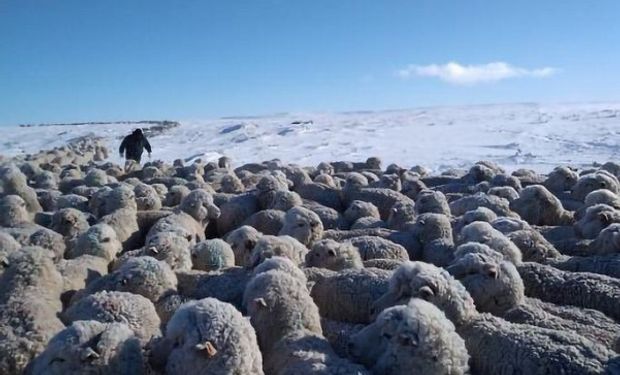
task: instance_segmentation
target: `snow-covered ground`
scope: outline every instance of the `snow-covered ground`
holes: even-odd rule
[[[171,161],[178,158],[186,159],[199,155],[204,159],[214,159],[221,155],[231,156],[236,164],[274,159],[314,166],[321,161],[347,160],[356,161],[372,156],[380,156],[385,164],[396,163],[404,166],[423,165],[437,171],[452,167],[468,167],[476,161],[484,159],[497,162],[510,170],[522,167],[531,168],[544,172],[562,164],[583,166],[620,158],[620,103],[554,105],[520,104],[456,107],[439,107],[392,111],[333,113],[287,114],[271,116],[217,119],[200,121],[181,121],[181,126],[151,139],[154,158]],[[54,126],[24,128],[16,127],[0,127],[0,153],[6,155],[28,153],[61,145],[72,138],[89,134],[106,137],[112,150],[116,150],[120,142],[119,137],[130,132],[133,125],[121,124]],[[120,161],[116,151],[112,160]]]

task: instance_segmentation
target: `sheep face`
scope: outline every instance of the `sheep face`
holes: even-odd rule
[[[251,253],[262,234],[252,227],[248,226],[243,226],[234,230],[227,235],[226,240],[233,250],[235,258],[235,264],[239,266],[249,266],[251,263]]]
[[[7,227],[14,227],[20,224],[30,222],[30,216],[28,212],[26,202],[20,197],[16,195],[7,195],[0,200],[0,212],[3,212],[0,216],[0,226]]]
[[[352,223],[363,217],[371,217],[379,219],[380,218],[380,214],[377,207],[371,203],[358,200],[353,200],[345,212],[344,215],[347,220]]]
[[[309,210],[302,207],[294,207],[286,213],[284,225],[278,235],[287,235],[296,239],[304,245],[309,246],[322,237],[324,229],[321,220],[317,214]]]
[[[193,268],[205,271],[211,271],[234,266],[234,254],[230,245],[223,240],[218,239],[209,240],[203,241],[195,245],[190,251],[193,265]]]
[[[443,193],[437,191],[429,190],[423,190],[418,193],[416,198],[415,205],[416,214],[420,215],[424,213],[435,213],[439,214],[450,215],[450,208],[447,199]]]
[[[91,255],[101,257],[111,261],[122,251],[122,244],[118,238],[115,230],[107,224],[98,224],[91,227],[85,232],[78,237],[76,244],[68,253],[69,258],[74,258],[83,255]]]
[[[616,223],[610,225],[601,231],[594,242],[591,245],[593,252],[600,255],[609,254],[614,254],[620,252],[620,224]]]
[[[190,194],[191,191],[184,185],[176,185],[172,187],[167,193],[164,200],[164,205],[167,207],[174,207],[180,204],[185,197]]]
[[[445,215],[432,213],[426,213],[419,216],[418,217],[414,226],[413,231],[419,242],[423,245],[431,241],[439,239],[452,239],[452,230],[449,218]]]
[[[548,189],[553,192],[561,192],[568,191],[578,182],[579,176],[577,172],[573,170],[568,167],[563,166],[556,168],[549,174],[544,182],[544,186]]]
[[[348,268],[356,268],[358,269],[363,267],[361,257],[358,250],[350,243],[339,243],[330,239],[317,241],[313,246],[310,252],[306,253],[306,267],[315,267],[324,268],[336,271]]]
[[[191,216],[200,223],[205,224],[210,220],[216,220],[220,215],[220,210],[213,202],[212,196],[204,190],[194,190],[181,202],[180,209]]]

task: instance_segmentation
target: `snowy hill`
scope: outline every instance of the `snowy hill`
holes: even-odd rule
[[[599,103],[593,104],[551,105],[527,104],[423,108],[395,111],[299,114],[281,114],[272,116],[228,118],[199,121],[181,121],[181,126],[171,128],[151,137],[155,158],[171,161],[178,158],[189,159],[199,156],[210,161],[222,155],[231,156],[236,164],[279,158],[284,161],[313,166],[321,161],[346,160],[364,160],[370,156],[380,156],[386,164],[397,163],[407,167],[418,164],[438,170],[454,167],[468,167],[476,161],[484,159],[498,162],[509,170],[521,167],[531,168],[545,172],[560,164],[586,166],[592,163],[618,159],[620,155],[620,103]],[[57,125],[38,127],[0,127],[0,154],[13,155],[32,152],[61,145],[75,137],[91,134],[106,138],[112,150],[116,150],[123,135],[128,134],[135,125],[124,123],[109,123],[65,126]],[[115,151],[112,155],[113,161],[120,161]]]

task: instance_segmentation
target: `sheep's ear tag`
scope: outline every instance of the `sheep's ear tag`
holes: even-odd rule
[[[89,347],[87,348],[81,352],[81,356],[80,356],[82,361],[91,360],[93,360],[99,358],[100,356],[97,352],[92,349],[92,348]]]
[[[335,256],[336,254],[334,250],[330,249],[331,250],[327,250],[329,251],[327,252],[329,256]]]
[[[399,341],[401,345],[406,346],[410,346],[417,347],[419,344],[419,340],[417,335],[413,333],[409,334],[407,334],[403,333],[399,335]]]
[[[267,307],[267,305],[266,301],[262,298],[258,298],[254,300],[254,303],[259,307]]]
[[[213,344],[209,341],[205,341],[204,343],[200,343],[195,346],[195,350],[196,349],[200,351],[204,351],[208,356],[208,357],[212,357],[216,355],[217,351]]]
[[[148,249],[151,253],[158,254],[159,252],[156,247],[152,246],[154,247],[151,247]]]

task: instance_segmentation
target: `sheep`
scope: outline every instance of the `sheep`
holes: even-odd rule
[[[21,246],[13,237],[6,233],[0,231],[0,276],[5,268],[9,266],[9,256],[13,253],[19,250]]]
[[[58,189],[58,180],[57,176],[53,173],[49,171],[41,171],[34,176],[31,186],[38,189]]]
[[[5,227],[12,227],[31,222],[31,215],[27,210],[26,203],[19,195],[6,195],[0,199],[0,226]]]
[[[595,273],[608,276],[615,278],[620,278],[620,257],[617,253],[612,255],[594,256],[590,256],[582,257],[578,256],[566,257],[560,257],[546,260],[545,263],[563,271]]]
[[[53,215],[50,228],[56,232],[61,234],[65,238],[67,245],[76,240],[78,237],[89,229],[90,225],[85,214],[75,209],[69,208],[57,210]],[[70,248],[73,246],[67,246]]]
[[[267,205],[267,208],[275,210],[286,211],[296,206],[302,206],[303,202],[302,198],[296,193],[291,191],[285,190],[276,190],[273,194],[269,205]]]
[[[620,344],[620,325],[616,324],[612,319],[597,311],[565,306],[558,306],[535,299],[525,297],[523,282],[517,270],[513,264],[482,253],[468,253],[458,258],[446,269],[464,285],[474,300],[477,310],[483,312],[488,312],[514,323],[529,324],[545,328],[555,329],[577,333],[591,340],[602,344],[611,349]]]
[[[378,209],[375,205],[371,203],[358,200],[353,200],[349,205],[344,214],[345,219],[351,224],[361,218],[368,217],[374,218],[380,220],[380,215]]]
[[[445,195],[439,191],[427,190],[421,190],[417,195],[415,202],[415,213],[419,215],[426,213],[431,213],[442,214],[447,216],[451,216],[451,213],[449,205]]]
[[[415,247],[408,252],[411,259],[420,259],[440,266],[448,264],[453,259],[454,244],[452,230],[450,220],[444,214],[430,213],[425,213],[418,216],[415,224],[412,229],[415,241]]]
[[[384,188],[392,190],[399,192],[402,190],[402,183],[399,174],[383,174],[376,183],[370,184],[370,187],[379,188]]]
[[[9,265],[0,276],[0,374],[21,374],[30,360],[43,351],[49,339],[63,328],[63,324],[56,316],[62,309],[60,298],[63,286],[61,274],[56,270],[48,251],[35,247],[25,247],[20,250],[12,253],[8,259]]]
[[[368,217],[362,217],[357,220],[351,225],[350,229],[353,230],[363,229],[380,228],[386,228],[387,226],[386,222],[382,220],[376,218]]]
[[[352,355],[372,370],[373,374],[405,374],[414,371],[425,374],[469,374],[469,355],[464,341],[456,332],[454,324],[446,318],[445,314],[434,305],[421,299],[415,298],[409,301],[407,305],[391,307],[381,312],[374,322],[350,338],[350,350]]]
[[[69,248],[65,254],[68,259],[72,259],[84,255],[91,255],[103,258],[111,262],[122,250],[122,246],[113,228],[105,224],[97,224],[89,228],[77,238],[74,246]]]
[[[284,221],[284,224],[279,233],[280,236],[291,236],[306,246],[312,246],[313,243],[322,237],[324,228],[318,215],[308,209],[301,207],[295,207],[287,211]]]
[[[39,204],[35,190],[28,186],[26,177],[18,168],[13,165],[6,165],[0,168],[0,180],[2,191],[5,195],[18,195],[24,200],[28,212],[32,214],[42,211],[41,205]]]
[[[242,225],[245,220],[260,210],[258,198],[253,194],[246,193],[238,195],[232,196],[229,200],[222,204],[218,204],[221,214],[217,220],[217,231],[220,236],[224,236],[231,231]]]
[[[554,193],[559,193],[571,190],[572,187],[578,182],[579,176],[577,172],[568,167],[564,166],[560,166],[555,168],[552,172],[550,172],[542,185],[546,187],[550,191]]]
[[[351,362],[338,356],[325,338],[321,335],[305,329],[297,329],[287,334],[277,342],[272,351],[271,355],[265,357],[265,372],[270,374],[279,375],[314,374],[322,374],[327,375],[336,374],[343,375],[347,374],[356,375],[369,375],[370,373],[362,366]]]
[[[313,180],[314,183],[318,183],[334,188],[338,188],[339,186],[331,175],[323,173],[317,175]]]
[[[319,268],[309,268],[304,270],[310,284],[312,284],[311,295],[319,310],[321,317],[337,321],[366,324],[371,322],[370,304],[387,290],[388,282],[391,272],[386,270],[369,268],[357,269],[346,269],[338,272]]]
[[[181,305],[167,324],[166,333],[162,341],[158,343],[153,353],[161,357],[159,361],[165,360],[165,374],[191,374],[195,373],[224,374],[263,374],[262,361],[262,356],[259,350],[256,335],[250,323],[231,305],[212,298],[207,298],[197,301],[191,301]]]
[[[272,270],[277,270],[282,271],[296,278],[306,285],[307,279],[304,273],[294,262],[289,259],[285,257],[274,256],[274,257],[268,259],[263,262],[253,270],[253,276]]]
[[[84,178],[84,182],[87,186],[100,187],[104,186],[114,181],[115,180],[110,180],[114,177],[108,175],[106,172],[100,169],[91,169]]]
[[[271,270],[257,275],[247,284],[243,299],[243,306],[247,309],[252,325],[256,331],[259,345],[263,354],[267,357],[271,352],[274,345],[288,333],[304,328],[312,332],[323,335],[320,323],[319,311],[309,294],[306,285],[296,278],[285,272],[278,270]]]
[[[511,202],[515,200],[519,197],[519,192],[512,187],[510,186],[496,186],[491,188],[490,188],[487,193],[489,195],[494,195],[505,199],[509,202]]]
[[[532,262],[526,262],[517,267],[524,283],[526,295],[557,304],[569,304],[585,308],[598,310],[617,320],[620,319],[620,280],[603,275],[583,272],[569,272],[560,270],[553,267]]]
[[[349,225],[347,221],[341,213],[329,207],[324,206],[318,203],[305,200],[307,201],[303,201],[302,207],[310,210],[316,214],[320,219],[324,229],[346,229]]]
[[[531,226],[526,222],[520,219],[503,217],[499,217],[491,222],[492,227],[504,234],[508,234],[515,231],[522,230],[531,229]]]
[[[503,234],[492,227],[489,223],[483,222],[474,222],[464,227],[460,235],[461,239],[461,243],[472,242],[476,242],[488,245],[492,249],[503,255],[505,259],[519,265],[522,261],[522,254],[519,248]]]
[[[389,290],[373,304],[375,315],[390,306],[406,304],[410,299],[415,297],[424,299],[440,308],[454,324],[457,332],[464,340],[471,359],[470,364],[473,373],[496,374],[510,374],[515,372],[531,374],[556,373],[591,374],[602,374],[611,364],[607,364],[615,355],[612,351],[572,332],[559,331],[522,324],[512,324],[489,314],[477,312],[473,301],[463,285],[452,277],[448,272],[433,265],[420,262],[407,262],[395,271],[390,281]]]
[[[137,207],[137,209],[142,211],[153,210],[160,210],[162,207],[162,203],[158,193],[152,186],[143,183],[139,183],[134,187],[134,191]]]
[[[463,227],[473,222],[478,221],[482,221],[490,223],[497,219],[497,214],[493,211],[485,207],[480,207],[466,212],[457,220],[453,226],[454,231],[458,233],[462,230]]]
[[[111,190],[105,190],[101,193],[98,192],[93,198],[96,203],[90,200],[89,205],[92,204],[96,205],[94,214],[100,217],[99,223],[103,223],[112,227],[116,232],[119,239],[123,244],[123,250],[131,250],[140,246],[140,238],[139,227],[137,221],[137,208],[134,191],[125,185],[121,185]]]
[[[376,236],[360,236],[347,240],[358,250],[361,260],[365,261],[373,259],[383,259],[408,260],[409,256],[406,249],[402,246],[387,239]]]
[[[455,216],[460,216],[464,214],[468,211],[474,210],[479,207],[484,207],[488,208],[494,212],[499,216],[504,216],[509,217],[514,215],[509,206],[510,202],[507,200],[494,195],[488,195],[484,193],[476,193],[476,194],[463,197],[454,201],[449,204],[450,212]]]
[[[391,208],[398,202],[404,202],[412,206],[416,203],[413,200],[406,196],[394,190],[383,188],[351,187],[347,188],[346,185],[343,193],[345,204],[349,204],[355,200],[359,200],[369,202],[376,206],[380,212],[381,219],[386,220],[389,218]]]
[[[343,202],[340,189],[319,183],[314,183],[305,171],[298,168],[293,170],[290,177],[293,183],[293,189],[302,199],[310,200],[339,211],[343,210]]]
[[[163,205],[167,207],[173,207],[178,206],[181,202],[191,191],[186,186],[182,185],[175,185],[170,187],[167,193],[163,202]]]
[[[415,206],[413,202],[409,202],[399,201],[394,204],[391,209],[390,214],[387,220],[387,227],[394,230],[402,230],[406,229],[408,224],[415,222]]]
[[[230,245],[222,239],[212,239],[199,242],[190,249],[193,267],[194,269],[206,271],[211,271],[234,266],[234,254]]]
[[[242,226],[232,231],[226,236],[225,240],[231,247],[233,251],[235,259],[235,265],[244,267],[250,265],[251,261],[250,259],[252,250],[255,246],[258,240],[263,235],[251,226]]]
[[[236,175],[230,174],[226,174],[222,176],[220,183],[221,183],[221,191],[225,193],[229,193],[236,194],[243,193],[246,189],[242,182]]]
[[[289,236],[278,236],[264,235],[259,238],[251,252],[249,262],[245,266],[249,268],[254,268],[265,260],[274,256],[283,256],[292,260],[295,264],[300,265],[304,262],[308,249],[301,243],[294,238]]]
[[[246,286],[252,276],[252,272],[244,268],[238,267],[231,267],[222,270],[206,272],[196,270],[180,272],[177,273],[178,285],[178,292],[181,296],[194,299],[200,299],[209,297],[216,298],[221,301],[233,304],[237,308],[241,311],[245,311],[242,304],[243,296]]]
[[[532,229],[521,229],[507,234],[507,238],[518,247],[521,252],[523,261],[531,261],[544,263],[550,259],[556,259],[562,256],[560,252],[536,230]]]
[[[612,207],[605,204],[597,204],[587,208],[582,218],[574,224],[575,233],[581,238],[590,239],[596,238],[603,229],[613,223],[620,223],[620,210],[617,210]]]
[[[66,250],[66,246],[62,235],[44,227],[34,224],[20,224],[19,226],[8,228],[0,228],[0,232],[6,233],[12,236],[21,246],[34,246],[43,248],[49,251],[55,260],[62,259]]]
[[[121,323],[101,323],[96,321],[88,320],[75,322],[53,337],[44,351],[29,364],[28,373],[34,375],[56,375],[94,373],[105,375],[126,374],[145,374],[146,370],[139,341],[128,327]]]
[[[559,199],[550,192],[542,185],[531,185],[522,190],[519,198],[510,203],[510,208],[518,214],[531,225],[569,225],[573,223],[574,219],[572,213],[564,209]]]
[[[44,212],[52,212],[58,209],[57,203],[59,198],[62,194],[60,191],[54,190],[36,190],[37,198]]]
[[[305,255],[305,267],[318,267],[338,271],[351,268],[356,269],[364,268],[359,251],[350,243],[339,243],[333,240],[327,239],[315,242],[310,251]]]
[[[588,194],[593,191],[600,189],[605,189],[609,190],[613,193],[616,194],[620,193],[620,186],[617,177],[603,170],[601,170],[594,173],[591,173],[581,176],[572,188],[571,194],[574,199],[583,202]]]
[[[111,323],[115,322],[124,323],[132,330],[139,339],[142,345],[146,344],[151,338],[160,335],[160,320],[152,302],[143,296],[125,292],[113,291],[102,291],[97,293],[84,297],[72,305],[61,314],[61,318],[64,323],[68,325],[76,321],[83,320],[93,320],[104,323]]]
[[[243,222],[243,225],[251,226],[259,231],[264,234],[273,235],[277,235],[281,230],[284,225],[286,213],[282,211],[278,210],[270,209],[262,210],[255,213]]]
[[[59,196],[56,202],[57,209],[68,208],[73,208],[84,212],[88,212],[89,198],[85,196],[72,193],[73,194],[67,194]]]

